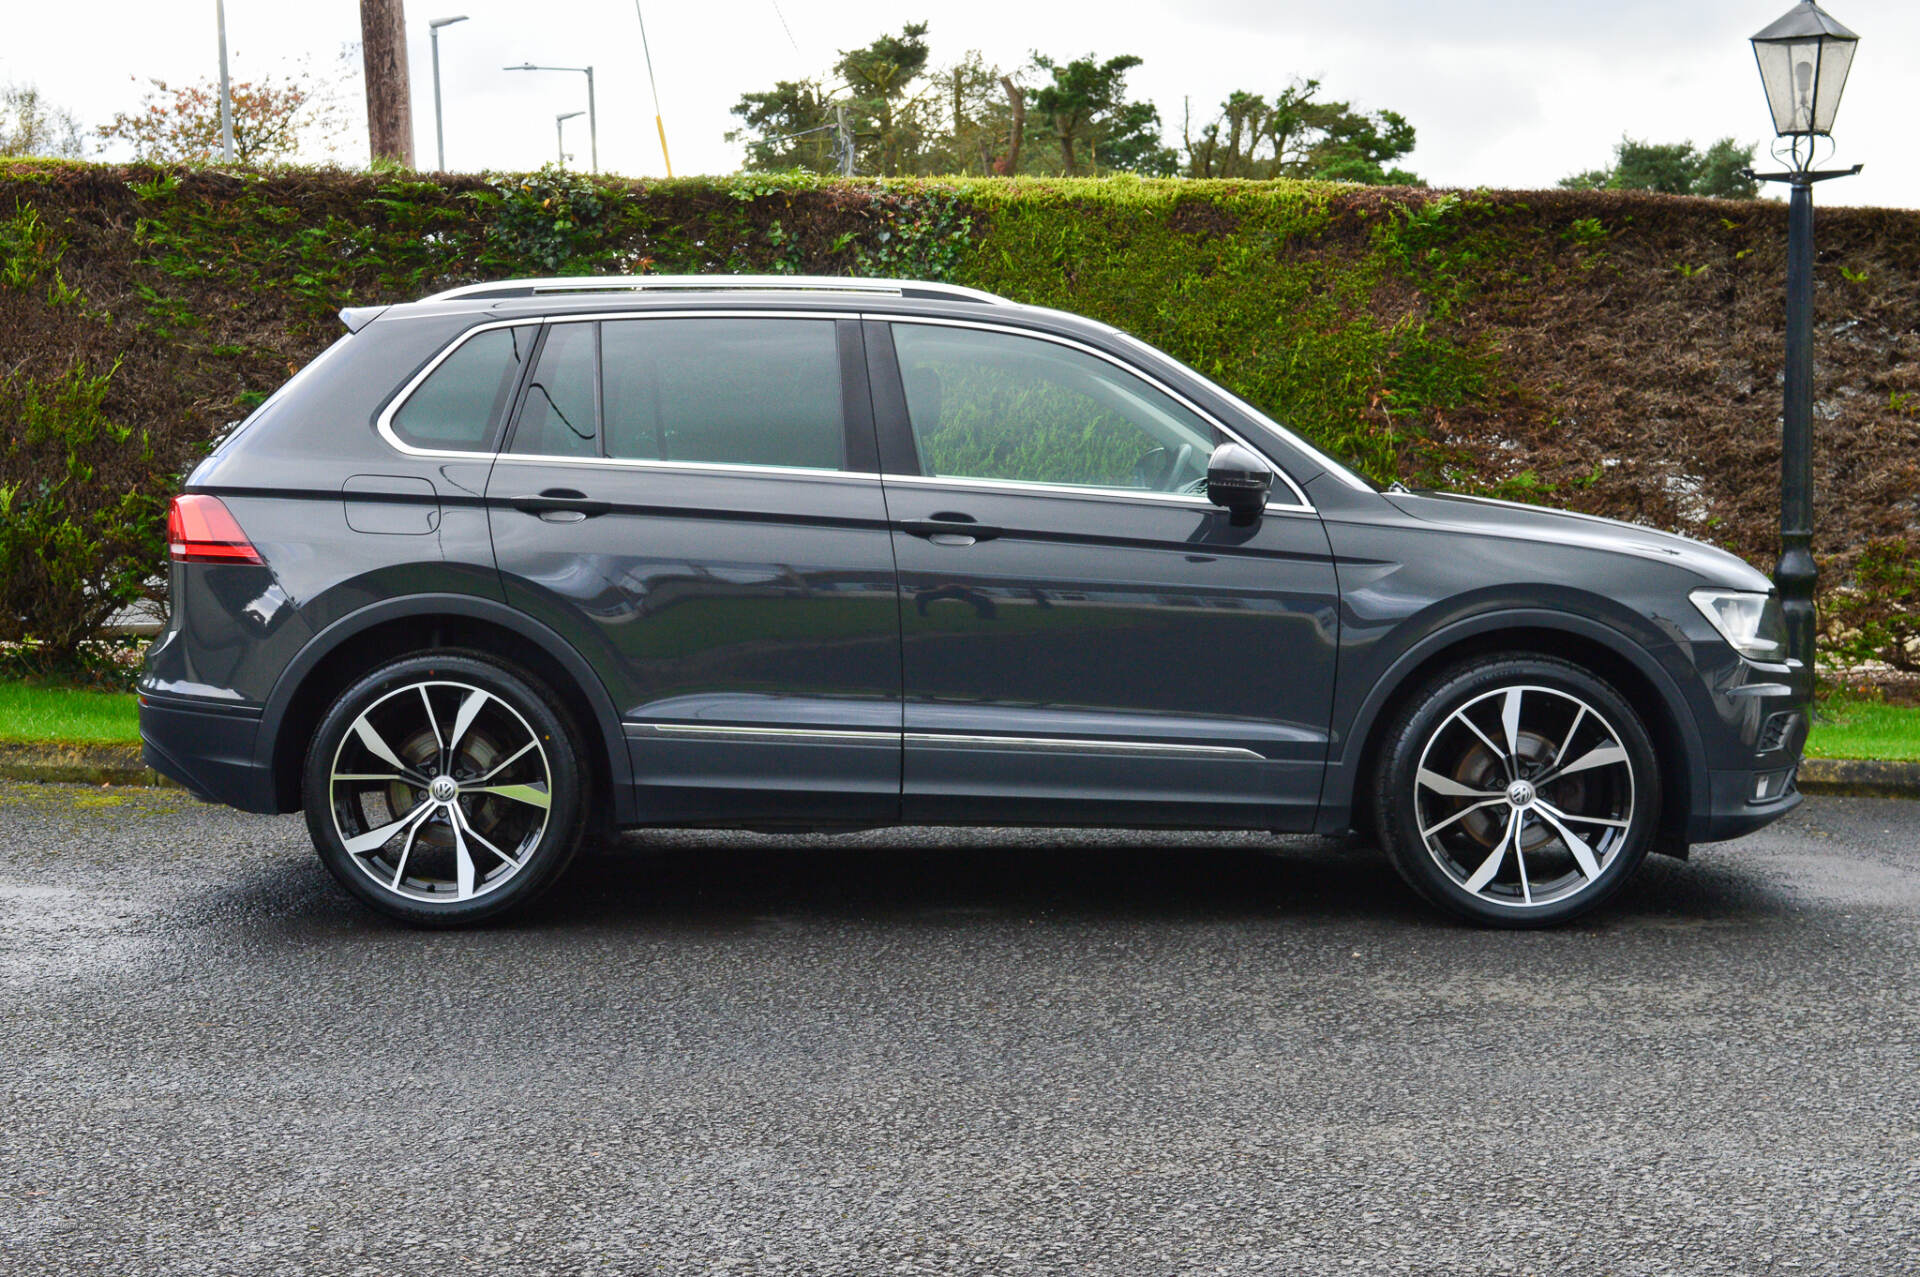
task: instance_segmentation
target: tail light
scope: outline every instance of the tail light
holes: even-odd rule
[[[174,498],[169,517],[170,558],[180,562],[262,564],[262,559],[223,503],[212,495],[188,494]]]

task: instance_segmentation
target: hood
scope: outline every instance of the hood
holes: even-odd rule
[[[1771,591],[1772,583],[1765,575],[1735,555],[1690,538],[1616,520],[1488,498],[1423,490],[1383,494],[1402,512],[1423,522],[1443,525],[1477,535],[1539,541],[1652,558],[1692,571],[1707,584],[1742,590]]]

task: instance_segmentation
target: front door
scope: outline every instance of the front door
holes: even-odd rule
[[[1183,401],[1088,346],[980,325],[900,321],[868,328],[901,598],[905,745],[905,819],[1310,827],[1325,764],[1335,648],[1337,592],[1328,541],[1317,516],[1284,484],[1256,526],[1239,529],[1203,496],[1206,460],[1225,434]]]
[[[598,666],[622,712],[643,818],[649,822],[888,821],[897,818],[900,775],[899,647],[894,567],[875,455],[859,323],[823,316],[665,315],[550,322],[486,494],[494,545],[508,601],[549,623]]]

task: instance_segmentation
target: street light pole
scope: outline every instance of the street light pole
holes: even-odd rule
[[[446,172],[440,67],[438,40],[440,28],[468,20],[466,15],[429,20],[431,44],[436,134],[437,171]]]
[[[235,154],[232,111],[224,5],[224,0],[216,0],[216,15],[218,30],[219,71],[220,81],[220,115],[223,162],[230,165],[234,162]]]
[[[1780,157],[1791,165],[1780,173],[1747,173],[1754,180],[1786,183],[1789,188],[1781,486],[1781,553],[1774,573],[1786,630],[1788,657],[1812,669],[1815,661],[1817,565],[1811,550],[1812,520],[1811,446],[1813,394],[1813,184],[1861,172],[1861,164],[1846,169],[1816,170],[1811,167],[1818,137],[1828,137],[1858,38],[1811,0],[1805,0],[1751,39],[1779,137],[1792,139],[1789,150]]]
[[[593,66],[569,67],[536,65],[529,62],[520,65],[503,67],[507,71],[555,71],[584,73],[587,80],[588,114],[590,131],[590,152],[593,171],[597,173],[597,114],[594,87],[594,70]],[[582,114],[574,111],[573,115]]]
[[[556,134],[558,150],[558,161],[560,169],[564,169],[567,154],[564,149],[564,122],[569,119],[579,117],[583,112],[575,111],[556,115]]]

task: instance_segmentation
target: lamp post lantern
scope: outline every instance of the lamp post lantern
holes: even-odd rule
[[[564,169],[567,154],[564,148],[564,121],[580,116],[583,112],[577,111],[556,115],[556,132],[559,166]]]
[[[1811,465],[1813,277],[1813,183],[1860,172],[1861,164],[1846,169],[1814,170],[1816,139],[1828,138],[1859,38],[1811,0],[1805,0],[1751,38],[1777,136],[1789,142],[1784,154],[1776,144],[1775,155],[1789,166],[1782,172],[1748,174],[1756,180],[1782,182],[1789,186],[1781,500],[1781,554],[1774,574],[1786,625],[1789,657],[1813,668],[1816,638],[1814,595],[1817,571],[1811,551],[1812,500]]]
[[[597,114],[595,106],[594,71],[593,66],[577,67],[541,66],[529,62],[516,66],[503,67],[508,71],[561,71],[583,73],[586,77],[588,103],[586,113],[589,119],[590,137],[590,152],[592,171],[598,173],[597,152]]]
[[[468,20],[466,14],[452,17],[429,20],[432,63],[436,134],[437,171],[446,172],[443,124],[440,66],[438,46],[440,28]]]

